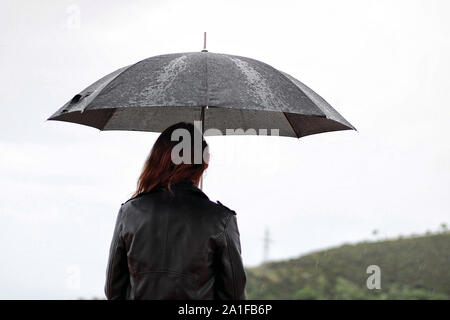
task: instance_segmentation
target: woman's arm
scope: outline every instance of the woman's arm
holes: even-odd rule
[[[237,224],[237,220],[235,215],[231,214],[226,226],[223,235],[222,244],[223,244],[219,250],[219,269],[216,278],[216,294],[218,299],[223,300],[245,300],[245,291],[246,277],[241,256],[240,236]]]
[[[123,224],[122,215],[122,211],[120,208],[117,218],[109,254],[109,258],[106,275],[105,293],[108,300],[121,299],[127,299],[127,288],[129,287],[130,277],[128,267],[127,256],[124,242],[122,236]]]

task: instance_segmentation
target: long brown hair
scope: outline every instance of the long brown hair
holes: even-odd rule
[[[158,187],[164,187],[171,190],[170,185],[185,180],[190,180],[198,184],[201,176],[208,165],[205,161],[203,154],[208,146],[200,132],[193,124],[185,122],[179,122],[165,129],[160,135],[153,146],[145,162],[144,166],[137,183],[137,188],[133,196],[134,197],[142,193],[148,192]],[[184,129],[188,131],[190,135],[191,147],[190,163],[185,163],[175,164],[172,159],[172,149],[180,142],[172,139],[172,133],[178,129]],[[202,155],[201,163],[194,163],[194,132],[197,130],[202,140]],[[181,150],[180,154],[184,153]]]

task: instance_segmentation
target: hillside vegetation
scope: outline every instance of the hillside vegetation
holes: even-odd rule
[[[266,263],[258,267],[247,269],[247,299],[450,299],[450,232],[442,232],[436,234],[373,242],[364,242],[353,245],[346,245],[306,255],[299,258],[283,261]],[[368,265],[376,265],[380,267],[381,273],[381,289],[375,289],[369,290],[366,285],[366,281],[371,274],[365,273]]]

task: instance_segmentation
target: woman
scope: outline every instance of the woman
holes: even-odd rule
[[[240,239],[235,212],[222,205],[211,201],[197,186],[204,171],[208,166],[209,157],[207,144],[200,133],[202,157],[199,161],[194,161],[194,126],[188,123],[178,123],[168,128],[159,136],[152,149],[138,180],[137,189],[133,197],[121,205],[117,218],[110,251],[105,288],[106,298],[114,299],[245,299],[245,288],[246,278],[241,257]],[[172,134],[184,129],[192,138],[186,145],[192,147],[177,153],[181,142],[172,140]],[[185,161],[173,160],[177,156],[181,156]]]

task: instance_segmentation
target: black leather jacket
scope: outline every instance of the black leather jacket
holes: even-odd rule
[[[191,180],[172,185],[173,194],[161,188],[137,196],[122,204],[118,215],[111,245],[106,277],[105,291],[107,299],[244,299],[246,278],[241,257],[240,239],[235,212],[219,203],[212,202]]]

